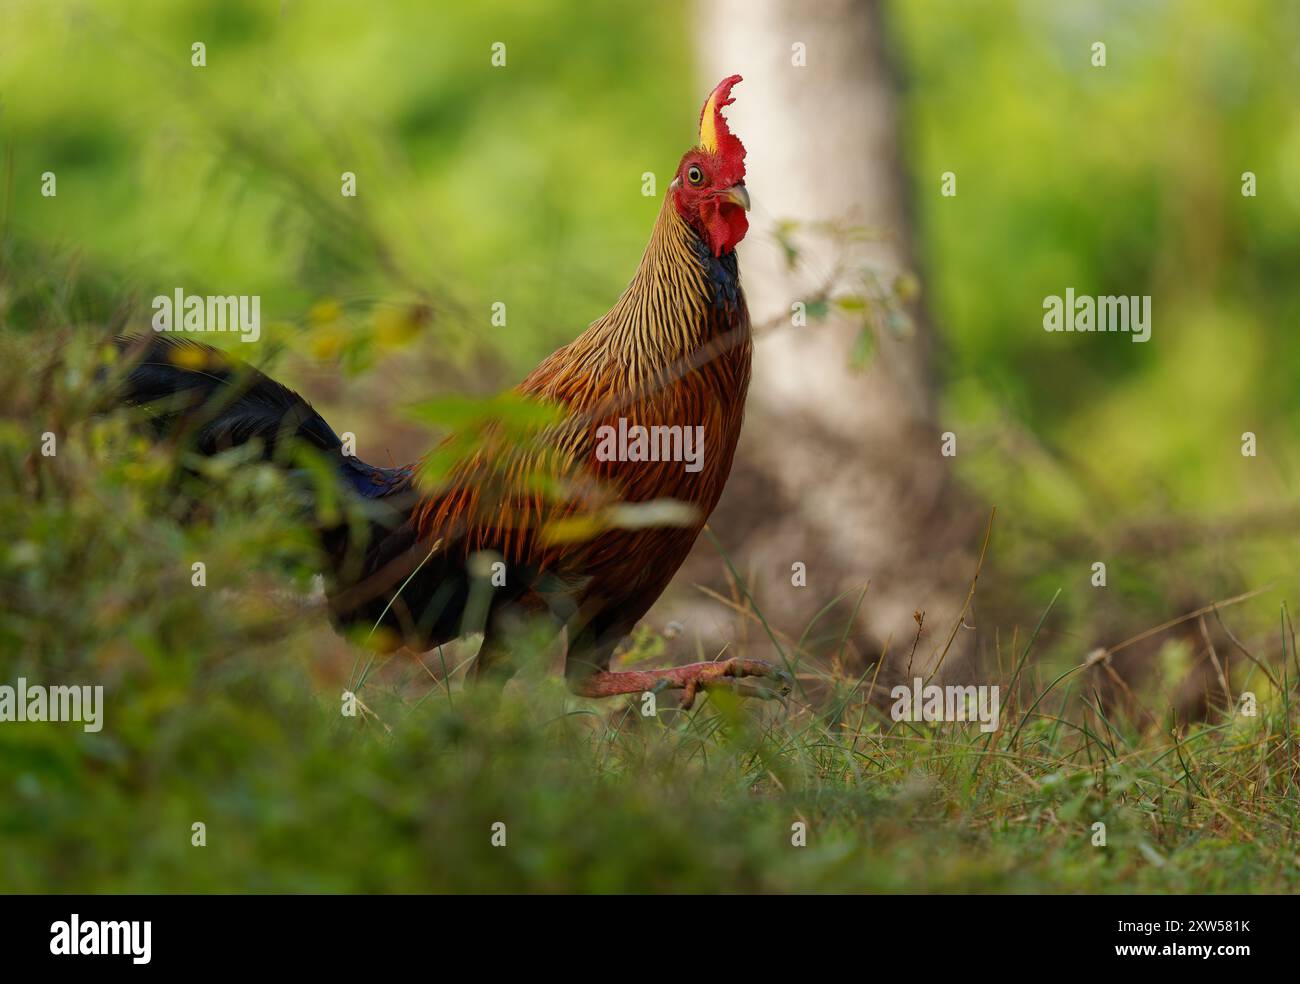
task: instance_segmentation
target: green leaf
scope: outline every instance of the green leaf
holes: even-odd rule
[[[414,419],[450,430],[459,430],[490,422],[500,423],[509,431],[524,431],[543,428],[557,424],[564,419],[564,408],[558,404],[539,400],[514,391],[507,391],[487,398],[450,394],[416,404],[408,408],[408,414]]]
[[[875,335],[869,326],[864,326],[855,339],[850,356],[850,366],[857,371],[864,371],[869,367],[874,358],[876,348]]]

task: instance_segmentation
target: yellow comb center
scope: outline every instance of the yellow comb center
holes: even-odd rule
[[[699,146],[710,153],[716,153],[718,149],[716,126],[717,113],[715,106],[717,98],[716,93],[711,95],[705,106],[701,117]]]

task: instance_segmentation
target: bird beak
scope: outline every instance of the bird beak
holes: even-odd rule
[[[751,201],[747,190],[743,182],[732,186],[721,193],[722,198],[742,207],[745,211],[749,211],[751,207]]]

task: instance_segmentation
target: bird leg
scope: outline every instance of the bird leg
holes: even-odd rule
[[[723,661],[695,663],[671,668],[634,671],[599,671],[583,679],[572,681],[571,688],[576,695],[595,698],[665,689],[680,689],[684,691],[681,707],[686,710],[692,707],[698,689],[729,685],[731,680],[746,677],[766,677],[778,681],[776,694],[782,696],[789,694],[792,682],[787,672],[765,661],[735,657]],[[761,695],[761,691],[752,688],[742,691],[750,695]]]

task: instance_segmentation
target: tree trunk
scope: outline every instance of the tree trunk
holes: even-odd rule
[[[729,73],[745,77],[728,112],[732,129],[747,146],[747,183],[754,205],[750,234],[740,249],[743,282],[756,326],[776,325],[759,334],[745,427],[732,478],[710,525],[769,621],[796,639],[823,606],[844,592],[845,598],[816,624],[811,647],[826,656],[837,648],[864,585],[871,581],[848,640],[859,655],[844,660],[849,669],[872,661],[889,641],[891,671],[933,669],[962,610],[974,571],[985,514],[956,489],[952,457],[942,456],[934,334],[918,290],[894,298],[896,284],[917,281],[900,159],[896,96],[877,4],[850,0],[700,0],[697,29],[704,90]],[[707,638],[720,609],[692,585],[722,587],[717,549],[702,538],[660,615],[680,619]],[[838,267],[836,295],[874,293],[873,282],[891,296],[869,299],[869,315],[906,326],[872,328],[873,351],[865,367],[855,368],[853,356],[864,329],[864,312],[831,305],[829,315],[799,328],[791,324],[792,303],[815,295]],[[858,225],[871,233],[866,241],[848,242],[800,232],[798,268],[790,271],[773,228],[785,219]],[[965,675],[975,633],[960,628],[944,664],[944,676]],[[793,584],[795,563],[806,564],[806,588]],[[717,628],[717,641],[735,641],[734,626]],[[925,612],[920,639],[915,612]]]

